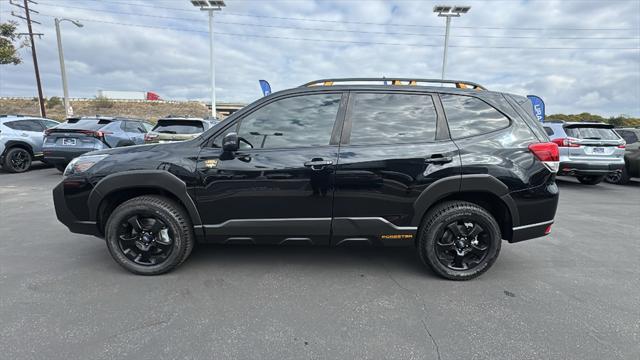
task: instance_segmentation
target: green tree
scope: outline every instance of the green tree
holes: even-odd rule
[[[0,23],[0,64],[12,64],[16,65],[22,63],[18,50],[26,45],[26,41],[21,41],[16,33],[17,23],[13,21],[9,21],[4,23]]]

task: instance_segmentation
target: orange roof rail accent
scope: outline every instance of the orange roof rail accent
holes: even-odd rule
[[[302,85],[301,87],[321,86],[344,85],[348,83],[356,83],[356,85],[364,85],[361,83],[371,83],[375,85],[383,85],[379,83],[389,84],[397,86],[418,86],[418,85],[422,86],[430,84],[452,84],[457,88],[464,89],[487,90],[482,86],[473,82],[462,80],[434,79],[406,78],[394,78],[384,77],[382,78],[336,78],[315,80]]]

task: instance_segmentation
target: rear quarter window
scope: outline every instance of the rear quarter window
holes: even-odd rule
[[[548,127],[545,126],[544,129],[547,134],[548,135],[550,136],[554,134],[554,132],[552,128]]]
[[[440,95],[448,123],[452,139],[458,139],[488,133],[508,127],[510,124],[510,120],[500,112],[485,102],[477,98],[469,96],[445,94]]]

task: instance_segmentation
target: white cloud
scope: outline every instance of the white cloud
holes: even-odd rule
[[[466,1],[472,5],[470,13],[453,20],[446,77],[476,81],[494,90],[539,95],[545,99],[548,113],[588,111],[608,115],[624,113],[640,117],[640,1],[615,1],[615,7],[602,1]],[[268,79],[275,90],[296,86],[316,78],[367,76],[439,77],[441,69],[444,19],[436,17],[431,10],[436,1],[249,1],[227,0],[228,7],[215,17],[217,32],[239,34],[244,36],[216,35],[216,64],[217,94],[219,100],[249,102],[260,96],[257,79]],[[128,26],[83,20],[84,28],[76,28],[68,23],[63,23],[63,39],[71,97],[93,97],[98,89],[151,90],[168,99],[207,99],[209,92],[209,56],[206,14],[196,11],[187,0],[172,1],[112,0],[42,0],[36,7],[42,14],[34,16],[43,23],[35,29],[46,34],[37,44],[45,95],[58,97],[62,93],[53,18],[46,15],[183,29],[194,32]],[[34,96],[36,92],[30,53],[23,49],[24,64],[18,66],[0,65],[0,96]],[[493,49],[499,47],[546,47],[637,48],[633,50],[569,50]],[[436,46],[394,46],[375,44],[303,41],[281,38],[302,38],[352,42],[393,43]],[[0,18],[6,20],[11,10],[7,0],[0,0]],[[560,28],[624,28],[628,30],[557,30]],[[628,39],[555,39],[553,38],[618,37]],[[326,21],[295,21],[282,18],[312,18]],[[545,30],[518,30],[505,28],[539,28]],[[154,17],[133,16],[126,13],[140,13]],[[394,25],[419,24],[432,27]],[[276,27],[257,27],[250,24]]]

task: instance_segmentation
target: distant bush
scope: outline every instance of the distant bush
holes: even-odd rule
[[[114,101],[113,101],[106,97],[101,96],[97,96],[94,102],[96,108],[112,108],[114,105]]]
[[[58,97],[54,97],[56,96],[49,98],[46,102],[46,108],[51,109],[57,106],[61,106],[63,104],[62,100]]]

